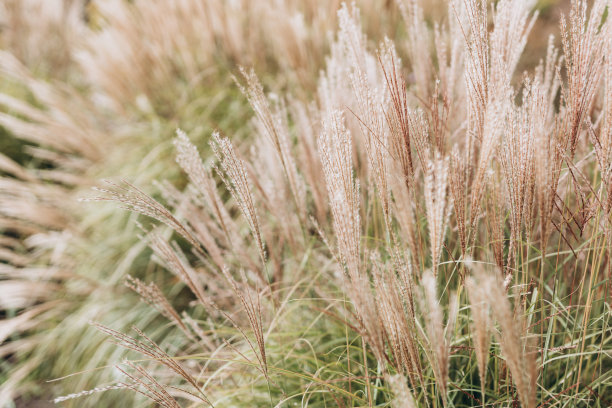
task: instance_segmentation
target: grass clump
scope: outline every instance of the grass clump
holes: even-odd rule
[[[261,28],[260,44],[274,44],[265,66],[236,70],[235,86],[223,81],[211,94],[190,85],[211,66],[220,71],[236,60],[250,66],[252,50],[236,40],[233,25],[252,16],[280,18],[265,7],[231,17],[221,5],[180,2],[167,9],[135,2],[101,7],[100,26],[94,26],[83,71],[103,98],[83,98],[96,113],[82,118],[99,134],[106,127],[140,134],[112,139],[128,146],[107,159],[89,134],[79,133],[48,151],[66,150],[52,171],[67,168],[67,157],[85,158],[100,170],[89,171],[81,187],[63,186],[51,208],[56,211],[66,194],[79,195],[98,177],[120,169],[125,182],[107,182],[76,207],[85,214],[39,227],[64,232],[67,223],[85,240],[65,240],[66,256],[53,258],[60,241],[50,240],[50,252],[31,253],[20,271],[38,262],[48,270],[85,257],[91,247],[77,244],[104,239],[99,251],[79,268],[79,281],[54,274],[42,284],[82,298],[77,302],[37,299],[34,291],[2,307],[39,317],[51,334],[91,321],[74,354],[86,371],[57,382],[56,403],[70,405],[107,402],[165,406],[325,406],[470,407],[475,406],[568,407],[604,407],[610,405],[610,270],[610,168],[612,137],[612,27],[606,17],[610,1],[573,1],[559,24],[560,47],[553,37],[536,66],[517,73],[538,23],[536,1],[453,0],[432,25],[424,16],[436,13],[412,1],[397,1],[403,35],[374,44],[365,33],[377,25],[355,5],[340,4],[336,16],[320,21],[310,7],[296,8],[314,28],[317,21],[337,31],[323,40],[314,32],[294,50],[287,33],[299,35],[299,23]],[[45,103],[44,115],[17,105],[22,122],[5,120],[16,135],[33,121],[51,126],[55,105],[66,111],[77,96],[59,95]],[[44,375],[70,374],[70,360],[59,339],[38,352],[21,353],[24,374],[50,352],[59,364]],[[201,40],[199,23],[212,15],[223,17],[204,38],[224,51],[194,56],[187,52]],[[98,58],[116,37],[129,40],[123,59],[107,66]],[[160,21],[171,33],[174,20],[189,23],[180,37],[169,40],[145,22]],[[11,74],[34,89],[52,89],[13,64]],[[251,104],[253,120],[242,126],[246,113],[230,111],[234,99]],[[5,354],[20,357],[17,344],[28,344],[32,337],[13,335]],[[35,235],[18,224],[15,248]],[[136,53],[141,36],[161,47]],[[44,178],[9,177],[40,189]],[[111,18],[111,9],[136,22],[133,28]],[[113,340],[101,347],[94,329]],[[99,79],[108,67],[120,80]],[[261,84],[256,71],[279,79]],[[108,270],[112,273],[91,276],[83,269]],[[157,70],[138,75],[152,59]],[[177,125],[173,152],[167,134]],[[215,91],[224,92],[217,116]],[[147,303],[134,308],[134,294]],[[116,211],[110,200],[134,214]],[[303,65],[311,52],[319,60]],[[49,203],[41,191],[39,208]],[[379,3],[362,2],[363,11]],[[146,138],[143,128],[160,137]],[[110,111],[121,119],[107,119]]]

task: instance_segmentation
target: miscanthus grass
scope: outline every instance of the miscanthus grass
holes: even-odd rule
[[[249,16],[270,19],[255,22],[223,2],[130,3],[114,2],[99,6],[100,25],[73,54],[82,79],[63,71],[74,81],[96,84],[98,95],[85,98],[74,85],[65,89],[32,75],[25,58],[3,53],[0,63],[12,82],[40,102],[36,104],[3,94],[1,124],[32,143],[33,154],[55,163],[36,172],[2,156],[1,212],[3,225],[2,308],[14,314],[0,328],[3,355],[17,360],[1,392],[14,395],[20,383],[49,353],[61,368],[47,371],[58,377],[56,404],[84,406],[108,403],[190,407],[196,406],[589,407],[609,407],[612,382],[610,309],[612,92],[612,30],[609,0],[573,1],[565,11],[538,64],[519,72],[539,17],[535,0],[453,0],[433,12],[415,0],[399,0],[378,17],[372,2],[334,5],[328,20],[319,15],[330,10],[286,2],[277,10],[247,2]],[[231,99],[250,103],[254,118],[247,124],[217,123],[207,145],[196,122],[210,100],[195,98],[207,67],[234,71]],[[173,146],[141,137],[128,142],[135,150],[109,158],[103,153],[114,146],[106,133],[130,132],[133,121],[147,129],[177,125]],[[246,43],[242,22],[262,25],[252,40],[272,47],[270,62],[254,69],[228,67],[253,65],[256,51]],[[90,322],[70,354],[52,349],[63,341],[51,336]],[[121,239],[88,261],[73,234],[91,241]],[[107,283],[104,275],[71,275],[88,267],[115,265]],[[140,150],[141,160],[113,175],[107,169]],[[217,42],[223,52],[193,53],[197,44]],[[145,302],[135,308],[128,293],[117,288],[121,282]],[[58,290],[83,299],[80,304],[47,293]],[[47,140],[45,132],[66,130],[66,139]],[[376,25],[377,19],[402,27],[395,32]],[[137,52],[142,37],[159,46]],[[90,361],[69,372],[71,358]],[[335,32],[325,36],[315,29],[317,22]],[[78,194],[86,203],[62,203]],[[124,181],[93,182],[98,175]],[[91,113],[73,106],[89,103]],[[94,193],[82,193],[95,182]],[[109,339],[96,349],[103,334]],[[87,171],[90,165],[107,171]]]

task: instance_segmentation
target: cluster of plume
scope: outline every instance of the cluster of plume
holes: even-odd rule
[[[327,46],[326,32],[335,27],[337,3],[320,6],[298,1],[169,1],[1,0],[0,5],[0,155],[0,285],[2,289],[0,333],[0,355],[5,362],[0,369],[0,406],[26,392],[40,393],[40,382],[73,371],[95,368],[110,355],[112,348],[93,340],[77,361],[72,360],[74,342],[80,339],[89,319],[98,318],[103,308],[116,311],[125,329],[144,318],[134,311],[129,319],[121,309],[136,302],[107,288],[118,288],[127,272],[144,277],[142,272],[131,269],[144,248],[134,231],[117,235],[117,229],[126,226],[127,218],[110,207],[87,207],[77,201],[101,179],[120,176],[139,183],[149,192],[152,180],[170,172],[180,179],[180,174],[172,170],[173,156],[164,154],[164,146],[169,147],[177,122],[190,131],[193,138],[204,140],[223,114],[236,130],[243,128],[240,120],[234,120],[229,111],[240,117],[245,103],[235,103],[230,69],[238,64],[281,73],[288,83],[314,83]],[[377,8],[382,0],[363,1],[367,8]],[[92,359],[87,353],[99,352],[100,359]],[[91,385],[91,378],[80,383],[79,387]],[[220,203],[216,211],[228,213]],[[62,327],[60,321],[73,322]],[[112,301],[122,296],[123,303]]]
[[[389,30],[377,45],[367,34],[393,17],[371,15],[382,3],[314,5],[295,2],[136,1],[93,2],[89,23],[78,23],[83,38],[66,46],[73,87],[39,79],[32,73],[31,50],[10,37],[0,60],[1,74],[38,104],[0,93],[0,125],[28,143],[31,156],[47,165],[33,169],[0,155],[0,209],[2,310],[21,311],[0,326],[2,356],[27,356],[10,373],[0,404],[43,359],[32,336],[18,337],[42,324],[55,334],[54,319],[84,319],[127,351],[101,357],[115,369],[102,385],[72,389],[54,399],[57,404],[74,404],[107,394],[126,395],[130,390],[159,406],[280,406],[300,401],[303,405],[428,407],[493,406],[607,406],[612,379],[609,371],[610,323],[612,140],[612,29],[609,0],[573,0],[537,66],[518,72],[538,16],[535,0],[452,0],[433,24],[418,0],[397,0],[388,14],[401,16],[402,35]],[[164,118],[169,126],[203,102],[193,99],[237,61],[234,78],[224,85],[241,91],[232,97],[248,102],[253,113],[246,137],[235,137],[222,127],[210,133],[206,144],[190,116],[185,130],[175,131],[173,155],[184,176],[172,183],[154,163],[160,152],[142,153],[142,161],[155,170],[140,178],[137,164],[124,175],[107,169],[130,154],[109,158],[105,152],[146,142],[129,140],[132,125],[151,129]],[[96,208],[122,213],[101,203],[112,202],[136,215],[129,219],[108,219],[136,238],[111,271],[113,287],[121,280],[153,310],[146,320],[133,319],[133,336],[104,312],[100,281],[70,282],[84,253],[79,247],[101,235],[92,231]],[[69,301],[47,293],[55,291],[97,299],[77,315]],[[15,35],[24,31],[16,1],[6,1]],[[75,200],[101,176],[130,180],[100,184],[80,203]],[[265,70],[276,70],[273,92],[266,93]],[[78,91],[83,84],[90,86],[87,97]],[[67,16],[76,2],[66,2]]]

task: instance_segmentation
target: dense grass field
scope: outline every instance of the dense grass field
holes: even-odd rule
[[[0,407],[428,407],[608,407],[612,405],[611,261],[612,243],[612,25],[609,0],[437,0],[360,0],[355,2],[282,0],[0,0]]]

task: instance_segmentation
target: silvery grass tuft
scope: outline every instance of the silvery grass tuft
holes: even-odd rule
[[[393,6],[402,18],[401,29],[373,44],[362,25],[371,19],[354,4],[339,4],[334,35],[329,34],[321,71],[308,81],[295,63],[304,60],[299,50],[287,53],[271,94],[253,69],[237,68],[234,83],[254,113],[247,138],[234,137],[222,127],[211,133],[209,145],[191,140],[191,131],[176,130],[175,158],[188,183],[161,182],[148,192],[136,182],[107,182],[82,205],[92,209],[110,200],[140,216],[138,245],[149,247],[150,266],[160,273],[137,277],[127,275],[125,283],[151,307],[152,318],[127,330],[101,311],[91,324],[127,352],[106,361],[109,381],[95,387],[76,389],[54,400],[59,404],[87,404],[93,396],[138,394],[138,403],[166,406],[239,406],[556,407],[605,407],[612,403],[610,300],[611,255],[610,182],[612,127],[612,34],[609,0],[573,1],[559,23],[559,41],[551,37],[538,65],[521,72],[521,62],[539,18],[535,0],[453,0],[435,21],[417,0],[398,0]],[[182,42],[165,41],[159,71],[149,78],[135,77],[129,98],[112,92],[115,82],[102,82],[109,107],[121,112],[121,103],[144,94],[155,117],[167,117],[175,108],[176,88],[162,92],[175,76],[190,76],[199,62],[181,51],[199,37],[197,24],[187,26]],[[185,19],[217,10],[179,1],[173,10]],[[122,6],[127,14],[157,22],[156,7],[139,9],[137,2]],[[232,50],[236,22],[223,13],[225,46]],[[4,117],[13,130],[25,132],[9,114]],[[93,156],[83,139],[73,144]],[[129,83],[130,69],[117,69]],[[161,54],[144,55],[142,63]],[[126,28],[117,22],[115,35]]]
[[[146,283],[163,268],[156,259],[152,259],[131,215],[117,211],[113,205],[84,206],[77,201],[102,179],[124,179],[148,193],[167,198],[172,205],[172,188],[183,188],[187,180],[173,164],[172,137],[178,122],[201,147],[215,127],[245,135],[248,107],[228,72],[237,64],[248,66],[257,62],[257,68],[283,77],[289,83],[311,88],[327,51],[327,32],[335,26],[337,5],[292,1],[283,3],[242,0],[229,2],[222,0],[205,1],[1,0],[0,5],[0,239],[0,285],[2,289],[0,333],[0,405],[63,394],[113,380],[115,374],[95,369],[110,359],[121,359],[121,352],[86,324],[90,320],[101,320],[102,314],[118,323],[114,329],[127,330],[136,323],[158,328],[147,333],[157,340],[167,334],[156,310],[146,308],[120,284],[128,273]],[[88,401],[95,405],[99,398],[102,405],[131,404],[129,395],[95,393]],[[369,27],[374,34],[383,23],[396,21],[388,4]],[[160,288],[181,291],[173,277],[155,279]],[[64,382],[46,382],[72,372],[87,373]],[[365,10],[377,8],[384,0],[362,1]],[[165,179],[164,190],[153,187],[153,179]],[[237,234],[229,224],[223,233]],[[217,256],[220,268],[225,261]],[[308,106],[299,107],[305,115]]]

